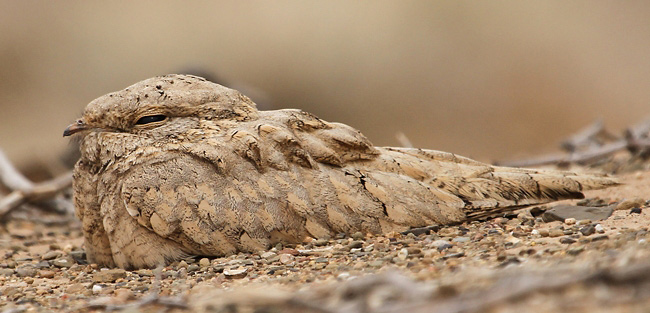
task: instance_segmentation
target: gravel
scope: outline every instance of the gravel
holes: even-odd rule
[[[22,220],[10,220],[0,231],[0,300],[0,311],[76,311],[94,305],[101,307],[135,303],[156,294],[181,301],[193,311],[204,308],[200,303],[188,300],[215,290],[247,291],[254,286],[261,286],[265,293],[272,293],[278,285],[292,292],[320,288],[386,272],[398,272],[426,286],[456,286],[447,296],[462,293],[479,285],[485,286],[495,282],[481,280],[481,273],[498,273],[516,268],[527,272],[541,270],[554,271],[568,264],[587,269],[596,269],[650,259],[650,215],[646,209],[632,215],[629,210],[615,210],[608,219],[566,217],[559,221],[543,222],[524,209],[516,214],[480,222],[471,222],[453,226],[437,226],[421,232],[374,235],[356,233],[329,239],[308,240],[300,245],[280,245],[259,253],[183,260],[156,270],[142,269],[131,271],[120,269],[103,269],[94,264],[86,264],[81,231],[78,224],[50,226]],[[650,187],[650,178],[640,179],[634,177],[629,184],[610,190],[590,192],[588,202],[608,205],[611,201],[598,201],[596,197],[621,201],[647,190],[645,183]],[[555,303],[553,298],[539,298],[540,303]],[[577,206],[571,200],[554,206]],[[215,311],[223,311],[219,303],[211,303]],[[607,295],[608,289],[599,290]]]

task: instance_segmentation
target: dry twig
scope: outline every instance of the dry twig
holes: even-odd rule
[[[555,154],[543,156],[535,158],[512,161],[496,162],[495,164],[502,166],[521,167],[531,167],[549,165],[554,165],[565,166],[571,164],[589,165],[608,157],[620,151],[627,150],[633,152],[650,151],[650,119],[626,129],[623,138],[611,140],[616,137],[610,134],[602,128],[602,123],[597,122],[571,136],[562,143],[562,147],[571,153],[567,154]],[[603,137],[612,142],[604,143],[597,136]]]
[[[72,183],[72,173],[70,172],[45,182],[35,184],[21,174],[11,163],[0,148],[0,182],[9,189],[12,190],[8,195],[0,199],[0,220],[2,220],[8,213],[26,203],[31,203],[47,207],[58,207],[54,197],[62,191],[70,187]]]

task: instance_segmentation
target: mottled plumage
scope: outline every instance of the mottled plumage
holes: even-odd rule
[[[344,124],[326,122],[308,113],[297,110],[258,111],[250,100],[238,92],[193,76],[170,75],[149,79],[91,101],[81,119],[67,129],[64,135],[80,134],[82,155],[74,170],[74,196],[77,215],[82,221],[87,254],[90,261],[101,265],[128,268],[153,267],[191,255],[220,256],[240,252],[258,252],[278,242],[302,242],[307,236],[321,238],[340,233],[364,232],[379,233],[437,224],[451,224],[513,210],[522,206],[561,199],[582,197],[582,191],[616,184],[611,178],[562,172],[495,167],[448,153],[421,149],[375,147],[358,131]]]

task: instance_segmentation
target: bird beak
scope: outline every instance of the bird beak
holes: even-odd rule
[[[64,130],[63,135],[64,137],[73,135],[73,134],[87,129],[87,127],[84,121],[80,119],[74,123],[70,125]]]

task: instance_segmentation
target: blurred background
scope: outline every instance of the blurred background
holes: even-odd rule
[[[512,159],[555,150],[561,139],[601,117],[610,129],[617,131],[650,115],[650,2],[646,1],[432,1],[314,2],[292,1],[211,1],[197,2],[157,1],[112,2],[96,1],[0,1],[0,146],[21,169],[27,171],[36,164],[58,162],[69,143],[61,135],[64,128],[78,117],[87,103],[95,98],[155,75],[186,72],[204,73],[229,86],[242,89],[267,108],[301,108],[326,120],[342,122],[362,130],[376,145],[400,145],[395,135],[402,131],[416,147],[450,151],[484,161]]]

